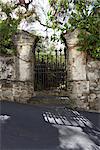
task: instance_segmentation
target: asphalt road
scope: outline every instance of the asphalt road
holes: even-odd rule
[[[0,112],[1,116],[0,121],[0,150],[100,150],[100,115],[99,113],[79,112],[71,110],[68,109],[64,107],[48,106],[35,106],[23,104],[14,103],[10,102],[0,102]],[[76,124],[74,123],[77,122]]]

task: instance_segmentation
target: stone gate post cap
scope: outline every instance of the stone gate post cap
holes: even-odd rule
[[[77,37],[79,33],[79,31],[80,30],[76,29],[72,32],[69,32],[66,34],[64,36],[68,45],[74,45],[78,43],[78,38]]]
[[[36,36],[26,31],[22,31],[24,30],[17,32],[14,37],[14,41],[15,45],[24,43],[29,44],[33,44],[34,40],[35,42]]]

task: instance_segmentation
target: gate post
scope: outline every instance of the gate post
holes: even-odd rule
[[[75,101],[75,102],[77,106],[77,107],[86,108],[86,110],[88,106],[86,102],[86,101],[89,91],[89,81],[87,81],[86,76],[86,56],[85,52],[83,52],[77,51],[78,46],[77,45],[78,40],[77,36],[79,32],[80,31],[76,30],[73,32],[67,33],[65,36],[66,42],[68,46],[68,57],[67,55],[68,59],[67,57],[68,62],[67,62],[68,67],[67,74],[68,75],[67,82],[67,90],[70,98]]]
[[[32,51],[32,49],[34,46],[36,37],[32,35],[25,31],[22,31],[18,32],[15,36],[15,42],[17,49],[17,55],[15,63],[16,61],[16,78],[17,82],[15,83],[13,89],[14,89],[13,93],[14,91],[14,98],[16,101],[27,102],[27,100],[33,96],[34,94],[34,59]]]

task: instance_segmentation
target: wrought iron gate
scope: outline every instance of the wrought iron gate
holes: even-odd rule
[[[64,53],[60,48],[59,53],[56,49],[55,51],[55,55],[54,52],[52,56],[52,54],[46,55],[41,55],[39,50],[38,49],[35,53],[35,91],[46,90],[51,90],[56,88],[60,86],[61,85],[65,85],[66,83],[66,75],[67,77],[66,72],[66,49],[64,49]]]

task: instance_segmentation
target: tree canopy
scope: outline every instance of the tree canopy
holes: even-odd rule
[[[64,39],[62,35],[70,31],[72,32],[73,30],[77,29],[80,31],[78,36],[79,40],[78,45],[79,45],[79,49],[77,50],[84,51],[85,51],[90,55],[95,58],[100,58],[100,36],[99,32],[100,24],[100,8],[99,3],[100,5],[100,0],[53,0],[49,0],[50,5],[50,9],[48,13],[48,16],[47,25],[40,22],[39,18],[36,13],[35,8],[36,7],[32,5],[32,10],[24,9],[23,10],[19,7],[25,8],[27,8],[26,7],[19,4],[15,4],[14,2],[8,3],[2,3],[1,0],[0,1],[0,49],[0,53],[8,54],[17,52],[16,51],[12,38],[18,29],[18,26],[23,18],[27,20],[31,20],[32,21],[37,20],[43,25],[48,28],[52,28],[55,31],[53,36],[51,38],[52,42],[59,38],[58,37],[57,30],[61,35],[61,40],[63,41]],[[32,1],[33,0],[29,0],[29,5]],[[14,14],[15,11],[16,16],[15,18]],[[32,15],[35,14],[35,17]]]
[[[61,35],[63,35],[63,33],[67,33],[68,31],[72,31],[71,32],[76,29],[77,29],[80,31],[78,36],[79,40],[78,45],[79,46],[78,50],[83,51],[85,51],[90,55],[95,58],[99,58],[100,60],[100,30],[99,32],[100,26],[100,0],[91,1],[87,0],[49,0],[51,7],[50,11],[48,13],[48,17],[49,19],[52,23],[52,27],[55,31],[55,29],[59,31],[59,30],[61,31]],[[61,37],[62,39],[62,36]]]
[[[15,49],[14,46],[14,44],[12,39],[12,35],[16,32],[17,28],[18,25],[20,20],[19,19],[15,19],[11,17],[11,14],[13,10],[13,6],[9,6],[8,4],[3,4],[1,1],[0,4],[1,11],[0,26],[0,53],[7,54],[5,53],[10,53],[13,49],[13,53]]]
[[[20,8],[22,7],[18,4],[13,3],[15,2],[4,3],[0,0],[0,53],[3,54],[14,54],[16,53],[16,49],[14,43],[13,37],[17,31],[18,29],[18,27],[20,23],[23,19],[26,19],[33,15],[33,13],[36,13],[34,7],[33,8],[31,11],[25,10],[24,7]]]

